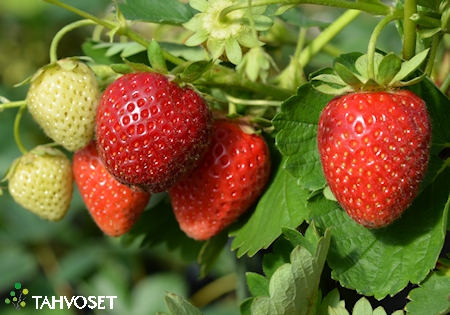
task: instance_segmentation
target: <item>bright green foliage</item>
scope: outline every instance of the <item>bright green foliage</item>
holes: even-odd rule
[[[327,255],[328,250],[330,243],[330,230],[326,231],[324,236],[320,237],[314,230],[312,225],[303,236],[294,230],[289,230],[285,235],[289,240],[290,245],[294,248],[290,254],[289,261],[279,266],[273,274],[269,275],[266,281],[261,276],[251,275],[247,276],[249,288],[252,293],[262,294],[262,296],[256,296],[251,305],[251,314],[310,314],[315,306],[317,292],[321,274]],[[265,266],[268,262],[269,261],[265,261]]]
[[[236,230],[232,231],[231,235],[236,236],[232,243],[232,250],[238,249],[237,254],[238,258],[246,253],[251,256],[263,248],[267,248],[282,232],[281,227],[288,227],[294,228],[300,225],[308,216],[308,212],[305,201],[308,196],[308,191],[301,189],[297,184],[295,179],[283,168],[279,167],[273,180],[269,184],[266,192],[260,200],[253,214],[243,226]],[[264,226],[264,233],[260,233],[258,227]]]
[[[442,271],[432,271],[422,284],[421,283],[419,288],[414,289],[410,292],[408,298],[412,301],[407,304],[406,309],[408,313],[412,315],[429,314],[448,314],[450,311],[450,301],[449,297],[450,287],[450,279],[449,268]]]
[[[187,22],[193,15],[193,10],[188,5],[176,0],[167,0],[163,1],[157,0],[136,0],[132,1],[126,1],[119,4],[119,8],[126,19],[149,22],[178,25]]]

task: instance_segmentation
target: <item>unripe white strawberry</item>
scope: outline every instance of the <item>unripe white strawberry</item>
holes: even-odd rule
[[[95,126],[95,115],[100,95],[99,87],[94,73],[88,66],[81,62],[71,59],[62,59],[53,64],[47,66],[43,68],[33,77],[27,97],[28,108],[31,114],[47,135],[57,143],[63,146],[70,151],[75,151],[84,147],[88,144],[93,137]]]
[[[62,219],[68,211],[72,197],[73,187],[73,175],[70,160],[59,150],[43,146],[39,146],[16,160],[7,176],[9,181],[8,186],[9,191],[14,200],[23,207],[43,218],[52,221],[58,221]]]

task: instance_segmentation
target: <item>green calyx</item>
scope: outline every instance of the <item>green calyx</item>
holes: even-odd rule
[[[81,61],[92,61],[92,59],[88,57],[82,56],[72,56],[74,57],[70,57],[58,60],[56,62],[52,62],[44,66],[39,69],[32,75],[27,78],[21,82],[15,85],[15,87],[17,87],[25,85],[30,83],[35,80],[39,77],[47,70],[57,66],[63,70],[67,71],[71,71],[75,69]]]
[[[251,48],[264,45],[254,35],[253,31],[264,31],[269,29],[273,23],[272,19],[264,15],[267,6],[247,7],[247,1],[239,0],[189,0],[190,6],[199,11],[191,20],[183,24],[184,27],[195,33],[184,43],[188,46],[195,46],[204,44],[206,48],[214,59],[225,58],[232,63],[236,65],[240,63],[243,55],[242,51],[242,47]],[[252,17],[252,24],[248,18],[248,10],[250,10]]]
[[[317,85],[316,89],[326,94],[339,95],[350,92],[359,91],[381,91],[409,86],[417,83],[425,77],[425,74],[417,76],[413,75],[427,58],[429,50],[428,48],[407,61],[402,61],[398,56],[393,53],[386,54],[374,53],[372,62],[369,62],[368,55],[361,55],[352,66],[345,63],[346,55],[339,56],[334,63],[333,71],[329,73],[325,73],[321,72],[316,75],[313,74],[311,79],[323,83]],[[373,71],[368,70],[373,66]]]

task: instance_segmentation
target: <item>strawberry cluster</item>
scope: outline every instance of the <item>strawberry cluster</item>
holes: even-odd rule
[[[222,119],[214,121],[209,105],[194,87],[186,84],[182,86],[174,81],[173,77],[154,72],[134,72],[119,76],[101,92],[95,74],[86,64],[75,60],[62,60],[40,70],[32,80],[27,99],[29,111],[49,137],[66,149],[74,152],[72,165],[64,153],[57,149],[44,146],[34,150],[17,160],[9,175],[9,190],[14,199],[24,207],[46,219],[56,221],[61,220],[69,208],[74,180],[93,219],[101,230],[109,236],[119,236],[128,232],[136,222],[153,194],[168,191],[181,229],[190,237],[199,240],[209,239],[226,228],[251,206],[262,192],[269,178],[270,164],[268,148],[262,136],[255,134],[247,134],[241,126],[242,122]]]

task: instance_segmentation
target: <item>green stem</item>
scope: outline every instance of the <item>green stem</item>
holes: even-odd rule
[[[21,100],[19,101],[9,102],[1,104],[0,105],[0,110],[6,109],[9,108],[13,108],[20,107],[25,105],[25,106],[27,105],[26,100]]]
[[[252,0],[248,0],[248,4],[247,15],[249,20],[252,33],[252,36],[256,43],[257,41],[258,43],[258,37],[257,32],[255,28],[255,25],[253,17],[252,8]]]
[[[56,5],[60,7],[76,14],[87,19],[91,20],[97,24],[102,26],[110,30],[116,30],[116,34],[125,36],[147,48],[150,42],[127,26],[117,27],[120,26],[116,23],[112,23],[106,20],[100,19],[95,16],[71,6],[64,3],[58,0],[42,0],[45,2]],[[163,50],[163,55],[166,60],[176,65],[178,65],[184,62],[184,60],[173,55]]]
[[[437,53],[442,36],[441,33],[437,33],[439,34],[434,35],[431,48],[430,54],[428,58],[429,58],[425,68],[424,73],[429,77],[431,77]]]
[[[273,4],[291,5],[310,4],[329,6],[339,8],[348,9],[352,9],[369,13],[375,15],[386,15],[390,13],[396,9],[392,7],[384,4],[373,3],[369,3],[361,1],[354,2],[338,0],[287,0],[283,1],[277,0],[259,0],[252,3],[253,7],[260,6],[265,6]],[[247,7],[247,3],[242,3],[233,5],[223,9],[219,15],[219,20],[226,20],[226,15],[234,11],[244,9]]]
[[[323,49],[323,47],[327,44],[351,22],[358,17],[361,12],[356,10],[348,10],[343,14],[329,26],[306,47],[301,53],[299,57],[300,64],[303,66],[307,65],[313,56]]]
[[[53,39],[51,43],[50,50],[50,63],[54,63],[59,60],[58,59],[57,54],[57,50],[59,43],[63,36],[67,34],[69,32],[77,28],[78,28],[91,25],[96,25],[96,22],[86,19],[84,20],[80,20],[69,24],[64,27],[57,32]]]
[[[368,74],[368,79],[375,79],[375,65],[374,61],[376,46],[377,41],[383,29],[391,22],[402,17],[402,11],[394,11],[381,19],[374,29],[371,36],[369,40],[367,56],[368,62],[367,60],[368,66],[367,72]]]
[[[101,19],[95,16],[76,8],[66,4],[58,0],[42,0],[45,2],[56,5],[60,7],[76,14],[87,19],[94,21],[96,24],[101,25],[109,29],[113,29],[116,25],[107,21]]]
[[[227,100],[232,103],[237,104],[252,106],[274,106],[276,107],[281,106],[282,101],[278,101],[262,100],[251,100],[238,98],[228,95],[226,95]]]
[[[225,88],[236,88],[255,92],[266,96],[275,100],[279,100],[283,101],[293,95],[291,91],[274,86],[258,82],[253,82],[249,79],[238,74],[233,69],[220,65],[216,65],[206,72],[194,83],[197,84],[207,86],[221,86]]]
[[[23,104],[19,109],[16,115],[14,123],[14,137],[16,144],[23,155],[27,154],[28,152],[24,146],[20,138],[20,131],[19,131],[21,119],[24,113],[27,108],[27,104]]]
[[[306,40],[307,28],[305,27],[301,27],[299,31],[299,34],[297,43],[294,55],[294,59],[299,59],[302,51],[305,45]]]
[[[441,93],[442,91],[445,95],[447,91],[450,86],[450,73],[448,73],[445,79],[441,85],[440,87]]]
[[[417,5],[416,0],[405,0],[404,9],[404,21],[403,26],[404,30],[403,49],[403,59],[408,60],[412,58],[415,54],[416,40],[417,25],[415,21],[411,20],[410,18],[413,14],[417,13]]]

